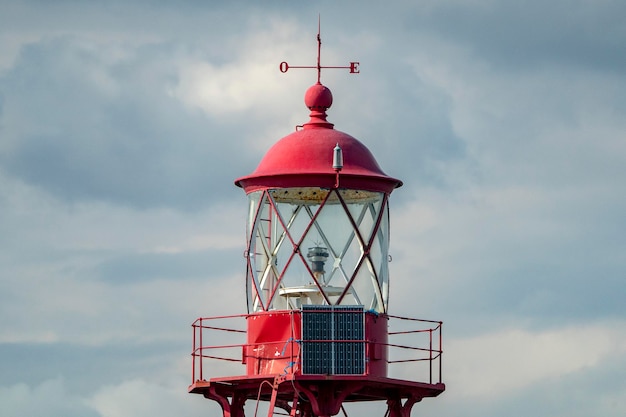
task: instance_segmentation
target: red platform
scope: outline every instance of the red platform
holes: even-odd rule
[[[340,413],[343,402],[387,401],[389,417],[409,417],[413,404],[427,397],[436,397],[445,390],[445,385],[441,383],[432,384],[381,377],[342,375],[292,375],[283,375],[251,377],[245,376],[235,377],[213,378],[208,381],[197,381],[189,387],[189,392],[200,394],[219,403],[223,409],[225,417],[243,417],[245,400],[268,401],[271,408],[278,407],[286,411],[289,415],[305,417],[316,416],[332,416]]]
[[[296,310],[257,314],[198,319],[194,324],[193,376],[189,391],[217,401],[222,408],[224,417],[243,417],[246,400],[268,401],[271,416],[275,407],[281,408],[292,416],[308,417],[337,415],[341,410],[342,403],[376,401],[386,401],[389,417],[408,417],[414,404],[427,397],[436,397],[446,389],[441,380],[441,322],[365,313],[366,339],[361,341],[365,346],[366,365],[362,375],[344,375],[304,374],[302,370],[301,347],[301,324],[301,312]],[[245,375],[204,379],[204,375],[212,369],[218,360],[239,363],[247,370]],[[410,375],[418,381],[386,377],[387,367],[399,364],[405,369],[415,366],[415,372]],[[222,339],[224,332],[242,338],[246,335],[246,342],[214,345],[204,343]],[[396,330],[388,333],[389,339],[376,340],[376,336],[387,332],[388,323]],[[258,334],[272,334],[276,339],[257,339]],[[283,324],[275,327],[276,331],[267,331],[268,325]],[[279,333],[278,329],[294,329],[288,334]],[[326,339],[325,343],[340,343],[344,341]]]

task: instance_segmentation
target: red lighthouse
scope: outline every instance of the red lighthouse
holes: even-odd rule
[[[235,184],[244,190],[248,198],[246,261],[247,315],[199,318],[193,323],[194,335],[192,383],[188,390],[219,402],[225,417],[243,417],[245,401],[266,402],[269,416],[281,409],[292,417],[332,416],[345,411],[344,402],[386,401],[388,417],[408,417],[414,404],[426,397],[435,397],[446,389],[441,380],[441,322],[412,319],[389,315],[389,196],[402,182],[384,173],[367,147],[353,137],[334,128],[326,117],[333,100],[330,90],[320,83],[319,38],[318,34],[318,66],[290,68],[318,68],[318,82],[306,91],[305,102],[310,111],[310,120],[272,146],[251,174],[237,179]],[[238,373],[228,376],[210,376],[219,361],[240,363]],[[401,363],[403,371],[412,370],[408,379],[390,377],[394,363]],[[226,344],[221,334],[240,336],[240,340]],[[358,72],[358,63],[351,63],[347,68],[353,73]],[[280,69],[285,73],[290,67],[282,62]]]

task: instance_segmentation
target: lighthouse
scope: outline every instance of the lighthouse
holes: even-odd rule
[[[356,138],[335,128],[327,118],[334,99],[330,89],[321,83],[321,71],[326,68],[346,68],[351,74],[360,72],[357,61],[343,67],[325,67],[320,64],[321,39],[318,31],[317,66],[289,66],[285,61],[279,65],[281,73],[293,68],[317,68],[317,82],[305,91],[304,102],[309,111],[308,120],[273,145],[250,174],[238,178],[234,183],[246,193],[248,207],[245,259],[245,288],[248,311],[236,316],[199,317],[193,324],[192,379],[189,391],[218,402],[225,417],[244,417],[246,402],[265,403],[268,416],[283,415],[306,417],[323,417],[346,413],[345,403],[378,401],[386,404],[386,416],[409,417],[413,406],[424,398],[437,396],[443,392],[441,322],[394,316],[389,313],[390,292],[389,255],[390,214],[389,200],[392,193],[403,182],[386,174],[367,147]],[[238,371],[231,375],[213,375],[218,363],[223,361],[236,364]],[[407,377],[394,377],[391,367],[410,369],[414,364],[416,371]],[[240,338],[234,343],[223,343],[225,333]]]

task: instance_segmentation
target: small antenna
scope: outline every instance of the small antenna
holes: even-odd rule
[[[286,73],[290,68],[307,69],[317,69],[318,74],[317,77],[317,83],[321,85],[321,69],[348,69],[350,73],[355,74],[360,73],[359,67],[360,63],[358,62],[350,62],[350,66],[321,66],[321,19],[318,14],[318,26],[317,41],[318,45],[317,60],[317,66],[290,66],[286,61],[280,62],[279,69],[282,73]]]

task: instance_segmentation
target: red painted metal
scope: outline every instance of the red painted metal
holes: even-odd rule
[[[290,235],[289,228],[282,217],[278,217],[278,221],[285,232],[285,239],[294,247],[285,263],[284,269],[280,271],[270,292],[267,303],[262,302],[261,292],[255,280],[249,278],[247,286],[251,286],[251,295],[258,298],[262,310],[266,311],[270,310],[272,300],[281,286],[286,271],[292,261],[296,258],[300,260],[310,275],[314,275],[300,248],[308,232],[315,224],[317,218],[331,196],[335,196],[345,211],[345,219],[351,224],[356,238],[364,248],[364,256],[355,267],[344,289],[335,304],[340,304],[344,298],[352,289],[352,285],[367,257],[372,265],[370,250],[377,239],[382,220],[386,214],[386,210],[381,209],[378,214],[373,228],[370,232],[370,236],[362,236],[360,231],[346,203],[340,194],[329,193],[320,204],[320,209],[315,213],[297,241]],[[319,283],[314,281],[320,292],[326,304],[331,304]],[[268,205],[273,212],[279,211],[272,199],[268,199]],[[250,245],[255,236],[249,236],[246,253],[250,253]],[[249,256],[248,261],[248,276],[252,275],[252,263]],[[386,207],[388,199],[385,193],[380,207]],[[379,284],[377,272],[372,270],[373,279]],[[255,211],[257,217],[260,213],[260,204],[257,204]],[[264,196],[269,192],[265,189]],[[381,287],[376,290],[381,293]]]
[[[245,357],[243,361],[247,364],[246,372],[248,376],[265,375],[271,375],[302,374],[300,351],[300,344],[302,340],[301,321],[301,312],[297,310],[284,310],[251,314],[246,316],[248,332],[247,344],[243,348]],[[365,313],[365,337],[367,365],[365,375],[387,376],[387,349],[388,345],[387,328],[387,317],[373,313]],[[325,343],[348,342],[340,340],[325,340],[317,342]],[[205,326],[204,330],[225,330],[212,326]],[[206,354],[202,357],[219,359],[210,355]],[[233,348],[239,346],[233,345],[219,348]]]
[[[248,193],[262,189],[300,187],[310,187],[333,188],[336,182],[336,174],[332,167],[332,150],[338,144],[343,151],[344,165],[340,175],[342,188],[357,189],[390,193],[393,189],[402,185],[401,181],[388,176],[384,173],[371,153],[361,142],[349,135],[331,128],[313,126],[309,128],[305,125],[303,130],[294,132],[277,142],[267,153],[253,173],[236,180],[235,184],[243,188]]]
[[[193,365],[192,382],[204,379],[204,369],[210,369],[215,360],[244,364],[248,376],[301,374],[300,344],[302,339],[300,310],[284,310],[278,311],[228,316],[220,316],[197,319],[192,325],[194,345],[192,351]],[[365,335],[367,366],[364,375],[385,377],[388,373],[388,367],[396,364],[429,363],[428,372],[415,368],[411,372],[415,377],[431,383],[441,383],[442,343],[442,322],[366,312]],[[225,333],[239,334],[238,343],[223,344],[219,342]],[[388,332],[388,327],[407,329],[400,331]],[[428,338],[416,338],[418,334],[427,334]],[[320,342],[333,343],[341,340],[325,340]],[[204,340],[217,343],[203,345]],[[401,339],[405,335],[411,339]],[[431,365],[437,365],[436,371]]]
[[[318,45],[317,50],[317,66],[290,66],[286,61],[280,62],[279,69],[282,73],[286,73],[290,68],[307,69],[317,69],[317,79],[318,85],[320,82],[322,69],[349,69],[349,72],[353,74],[359,74],[359,62],[350,62],[350,66],[321,66],[321,24],[320,19],[318,19],[318,28],[317,41]]]
[[[437,396],[446,389],[441,380],[441,322],[366,313],[366,338],[367,366],[364,375],[311,375],[301,373],[299,345],[301,341],[300,311],[279,311],[248,315],[202,318],[194,323],[194,340],[219,340],[222,332],[244,333],[241,327],[231,328],[221,322],[228,319],[239,318],[238,327],[247,322],[247,340],[239,344],[195,346],[192,354],[194,362],[194,375],[204,375],[202,368],[210,369],[212,363],[218,361],[243,362],[246,370],[245,375],[204,379],[193,379],[188,391],[219,401],[223,408],[225,416],[243,416],[243,406],[247,400],[269,401],[271,407],[276,406],[290,412],[296,410],[299,416],[328,416],[337,414],[343,402],[378,401],[387,401],[389,415],[408,417],[413,404],[423,398]],[[427,373],[418,374],[420,368],[411,369],[411,374],[425,382],[412,381],[387,377],[387,367],[395,365],[404,367],[424,362],[429,364]],[[386,340],[389,334],[391,338],[421,333],[429,336],[423,345],[405,345]],[[391,327],[405,328],[409,324],[407,330],[387,333],[388,322]],[[244,360],[238,360],[237,352],[244,352]],[[307,402],[297,401],[297,396],[306,398]],[[439,346],[433,346],[432,342],[439,340]],[[335,340],[323,342],[341,342]],[[211,353],[225,351],[229,353]]]
[[[265,401],[269,403],[268,416],[273,416],[277,406],[293,417],[333,416],[344,410],[344,402],[386,401],[388,417],[409,417],[414,404],[427,397],[436,397],[446,389],[442,381],[442,322],[388,316],[385,295],[389,269],[383,264],[378,271],[374,258],[386,260],[388,239],[388,195],[403,182],[385,174],[368,148],[355,138],[338,130],[327,119],[327,111],[333,104],[332,92],[320,82],[322,68],[342,68],[358,74],[359,62],[352,62],[346,67],[321,66],[321,38],[318,27],[318,53],[316,66],[291,66],[285,61],[278,67],[283,74],[291,68],[317,68],[317,83],[306,91],[304,102],[310,112],[309,121],[271,147],[252,173],[235,181],[256,205],[251,209],[247,247],[247,289],[250,314],[197,319],[193,324],[192,379],[188,392],[200,394],[219,403],[225,417],[243,417],[246,400]],[[304,340],[303,333],[303,305],[311,303],[325,305],[351,303],[348,293],[362,307],[353,285],[362,275],[371,280],[375,297],[358,320],[358,340]],[[321,227],[317,219],[332,195],[344,212],[325,210],[351,229],[344,252],[335,251],[330,258],[346,279],[339,292],[327,296],[324,289],[339,288],[320,284],[305,257],[305,243],[309,230]],[[354,343],[365,348],[364,353],[358,353],[359,367],[343,367],[359,374],[304,374],[332,368],[348,356],[334,356],[346,350],[335,347],[310,353],[315,346],[303,343],[332,343],[339,347],[342,343]],[[306,284],[306,290],[317,287],[320,297],[293,305],[289,302],[290,292],[304,287],[285,283],[292,262],[302,262],[303,275],[309,274],[313,284]],[[297,199],[274,200],[271,194],[280,188],[301,193],[306,187],[327,193],[323,199],[301,202]],[[346,202],[339,192],[363,192],[372,201],[382,202],[376,209],[357,199]],[[294,237],[289,224],[301,210],[311,216]],[[205,377],[218,363],[237,367],[229,376]],[[366,207],[372,213],[373,231],[365,237],[360,228]],[[343,270],[342,258],[348,249],[357,249],[360,254],[347,271]],[[332,366],[314,367],[321,352],[332,360]],[[364,206],[361,217],[353,217],[348,204]],[[318,230],[328,249],[343,241],[329,239]],[[280,206],[294,211],[291,220],[281,215]],[[272,301],[278,296],[286,296],[287,302],[277,306]],[[389,371],[401,373],[399,378],[389,376]],[[342,310],[333,306],[332,315]],[[337,224],[325,223],[329,230]],[[359,243],[352,248],[352,238]],[[314,213],[311,205],[319,207]]]
[[[300,353],[300,346],[297,341],[301,339],[301,326],[300,311],[277,311],[256,313],[247,316],[248,337],[245,352],[247,368],[247,375],[274,375],[292,373],[297,371],[297,359]]]
[[[279,141],[268,151],[254,172],[247,176],[238,179],[234,182],[248,193],[261,189],[312,186],[327,188],[333,188],[336,183],[336,173],[332,167],[332,151],[337,144],[342,148],[344,157],[344,165],[341,171],[341,184],[343,188],[357,189],[390,193],[393,189],[401,186],[402,182],[385,174],[367,147],[350,135],[333,129],[333,124],[328,122],[326,110],[332,106],[333,97],[329,89],[320,83],[319,70],[332,67],[320,67],[318,54],[318,67],[300,67],[303,68],[318,68],[318,82],[307,90],[305,97],[305,105],[311,110],[309,122],[303,125],[303,129],[292,133]],[[350,69],[358,68],[358,63],[351,63]],[[285,72],[289,65],[281,63],[281,71],[285,65]]]

